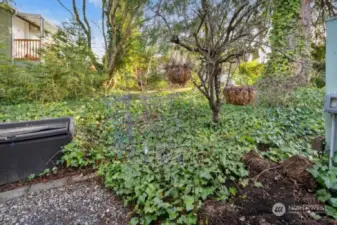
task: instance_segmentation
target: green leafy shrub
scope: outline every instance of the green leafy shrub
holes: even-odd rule
[[[325,44],[316,44],[312,43],[311,47],[312,47],[311,57],[313,58],[313,66],[312,64],[314,74],[312,74],[311,83],[315,86],[321,88],[325,86],[325,70],[326,70],[325,66],[325,62],[326,48]]]
[[[322,88],[309,88],[301,87],[301,81],[297,77],[283,76],[265,76],[260,79],[256,82],[257,92],[257,99],[256,103],[259,105],[264,105],[268,107],[278,107],[288,105],[295,99],[296,102],[306,100],[306,97],[302,95],[301,97],[297,98],[294,95],[300,94],[302,92],[296,90],[307,90],[307,92],[315,91],[319,94],[316,98],[325,99],[321,96],[324,92]],[[308,92],[310,98],[315,98],[314,95],[309,93]],[[321,99],[318,103],[322,103]],[[313,105],[316,102],[312,101]]]
[[[40,99],[45,100],[43,99],[50,100],[53,96],[52,100],[57,101],[64,99],[75,99],[93,96],[101,91],[102,84],[106,78],[104,75],[90,68],[92,65],[90,58],[91,53],[84,44],[78,43],[74,43],[65,40],[69,39],[66,33],[61,32],[55,36],[55,43],[47,48],[42,52],[44,62],[36,69],[41,71],[40,81],[40,93],[41,91]]]
[[[10,60],[2,60],[0,67],[0,98],[2,102],[6,102],[13,103],[31,99],[34,98],[34,94],[37,87],[35,80],[36,80],[32,73],[25,68],[25,65],[19,66],[13,65]]]
[[[150,74],[147,80],[147,83],[148,89],[153,90],[157,89],[155,90],[167,89],[169,86],[168,82],[165,78],[165,75],[161,73],[153,73],[151,74]]]
[[[325,87],[326,83],[325,82],[325,74],[321,75],[319,75],[315,77],[311,78],[311,83],[316,87],[321,88]]]
[[[15,103],[38,100],[43,102],[54,101],[92,97],[101,93],[102,82],[107,78],[102,74],[89,68],[91,65],[90,58],[91,52],[86,48],[84,44],[79,41],[75,43],[69,40],[71,37],[71,32],[60,31],[55,35],[53,45],[47,46],[41,53],[42,62],[18,61],[13,62],[4,55],[0,55],[0,98],[2,102]]]
[[[202,151],[182,149],[175,151],[175,157],[170,158],[168,162],[164,163],[157,157],[155,151],[145,156],[142,152],[138,152],[131,158],[118,157],[118,152],[113,156],[115,159],[108,163],[104,163],[100,169],[100,173],[104,178],[106,186],[114,190],[116,194],[123,197],[126,204],[135,204],[134,212],[139,216],[132,220],[131,224],[149,224],[154,221],[161,221],[166,224],[170,223],[179,224],[196,224],[197,217],[196,212],[206,198],[210,196],[223,200],[227,199],[229,195],[229,191],[224,183],[229,175],[239,174],[241,170],[241,176],[247,175],[247,171],[244,168],[243,164],[231,162],[230,158],[209,151]],[[179,164],[179,157],[180,153],[183,157],[183,163]],[[232,171],[225,172],[222,168],[232,168]],[[218,156],[223,160],[219,161]],[[239,170],[235,172],[234,168]]]
[[[328,215],[332,217],[336,220],[337,220],[337,167],[334,166],[330,168],[327,166],[328,164],[327,160],[321,160],[316,163],[313,168],[307,170],[313,175],[313,176],[316,180],[320,186],[316,193],[317,195],[317,199],[322,202],[325,203],[325,210],[327,214]],[[336,166],[337,162],[337,155],[336,153],[333,159],[333,162]]]
[[[238,68],[235,72],[232,78],[238,83],[244,85],[253,85],[264,73],[266,69],[266,68],[265,64],[259,63],[259,61],[257,59],[249,62],[247,62],[241,63]]]

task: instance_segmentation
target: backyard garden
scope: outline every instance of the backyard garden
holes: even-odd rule
[[[132,208],[131,224],[149,224],[155,220],[165,224],[193,224],[209,215],[209,224],[221,224],[215,221],[232,221],[234,225],[239,218],[246,218],[247,222],[257,222],[261,219],[270,217],[277,221],[271,211],[273,204],[284,201],[288,204],[295,204],[297,198],[301,201],[315,201],[315,182],[305,170],[316,164],[310,171],[317,179],[320,185],[319,199],[327,201],[326,209],[329,216],[336,216],[336,210],[333,206],[335,198],[328,192],[336,183],[335,170],[328,170],[322,153],[312,150],[311,141],[315,137],[324,135],[324,123],[322,109],[324,98],[324,90],[316,88],[303,88],[291,93],[283,106],[272,107],[263,105],[242,106],[226,105],[222,106],[219,125],[210,121],[207,103],[196,90],[183,92],[172,98],[166,98],[172,93],[151,97],[160,101],[151,100],[155,105],[150,106],[151,96],[146,100],[151,109],[145,113],[144,103],[134,95],[128,112],[133,115],[132,134],[134,141],[130,143],[129,124],[121,112],[125,109],[125,103],[107,98],[75,101],[46,103],[27,103],[3,106],[1,112],[0,119],[5,122],[70,116],[74,117],[77,131],[75,140],[63,148],[64,155],[59,163],[76,168],[93,167],[102,178],[102,184],[109,188]],[[286,177],[280,163],[294,156],[299,157],[299,162],[291,170],[299,166],[300,176],[291,174]],[[313,213],[311,218],[309,213],[305,219],[295,216],[284,219],[287,223],[313,224],[320,216]],[[212,212],[205,206],[206,214],[198,213],[206,202],[219,211]],[[255,193],[260,190],[275,197],[266,198],[261,202],[262,193]],[[262,203],[264,211],[254,212]],[[222,205],[216,206],[215,201],[219,201]]]
[[[104,57],[98,58],[91,45],[93,23],[88,22],[86,11],[88,6],[86,0],[69,2],[57,0],[61,8],[72,16],[72,20],[65,22],[57,33],[52,35],[53,43],[40,50],[41,63],[25,61],[16,62],[1,52],[6,46],[0,42],[0,118],[1,123],[70,117],[74,119],[76,133],[72,141],[57,153],[62,155],[52,167],[11,184],[0,185],[0,193],[29,184],[48,181],[65,176],[89,171],[95,173],[98,186],[114,196],[114,201],[122,203],[125,208],[116,218],[124,217],[115,224],[197,224],[201,225],[242,224],[337,224],[337,154],[333,156],[331,168],[324,140],[319,142],[320,150],[312,147],[326,135],[323,109],[326,91],[325,84],[326,18],[337,15],[336,1],[277,0],[269,1],[219,1],[215,0],[187,1],[165,0],[161,1],[122,1],[102,0],[99,10],[102,14],[101,32],[104,38],[105,52]],[[104,196],[100,190],[87,188],[81,197],[94,199],[96,195]],[[14,7],[15,1],[1,0],[0,8]],[[116,210],[108,197],[104,210]],[[74,224],[72,220],[56,221],[62,224]],[[6,204],[8,213],[16,208]],[[63,191],[57,190],[53,193],[61,196]],[[0,223],[10,222],[0,217]],[[4,212],[4,205],[0,205],[0,212]],[[106,224],[101,220],[94,224]]]

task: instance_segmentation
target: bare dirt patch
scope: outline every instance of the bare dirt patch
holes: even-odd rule
[[[199,225],[218,224],[226,224],[237,225],[238,211],[232,206],[225,202],[219,201],[214,201],[210,200],[210,201],[205,202],[203,207],[201,211],[199,213]]]
[[[199,213],[199,224],[204,225],[206,220],[208,225],[246,224],[255,225],[294,225],[292,224],[300,225],[337,224],[337,222],[324,216],[324,212],[321,203],[316,200],[314,190],[316,184],[306,169],[311,167],[312,163],[307,159],[297,156],[292,157],[279,164],[273,163],[263,158],[253,151],[251,151],[242,158],[249,170],[250,183],[245,187],[239,184],[234,184],[237,188],[237,195],[226,202],[217,202],[211,201],[205,203]],[[274,215],[272,209],[275,203],[281,203],[285,206],[286,212],[281,216]],[[310,216],[309,208],[305,209],[303,207],[318,207],[322,211],[315,211],[323,217],[319,221]],[[301,207],[298,211],[291,210],[293,206]],[[257,182],[262,184],[262,187],[257,187]]]
[[[309,160],[303,157],[295,155],[286,160],[282,162],[282,172],[287,178],[292,180],[293,181],[295,185],[301,185],[305,188],[309,190],[314,190],[317,186],[317,185],[314,179],[307,171],[307,169],[312,167],[314,165]]]

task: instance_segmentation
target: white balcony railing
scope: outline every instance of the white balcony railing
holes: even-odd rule
[[[41,42],[40,40],[32,39],[15,39],[14,42],[14,56],[13,54],[14,59],[18,60],[22,60],[39,61],[40,59],[40,54],[39,54],[41,46]]]

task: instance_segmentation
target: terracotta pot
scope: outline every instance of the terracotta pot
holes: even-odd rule
[[[165,68],[166,72],[166,76],[170,82],[174,84],[178,84],[184,86],[191,78],[191,70],[189,66],[187,65],[171,64],[173,65],[167,65]]]
[[[256,97],[256,90],[254,87],[246,86],[239,87],[237,86],[229,86],[231,87],[226,87],[224,90],[224,95],[227,103],[235,105],[247,105],[255,101]]]

